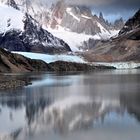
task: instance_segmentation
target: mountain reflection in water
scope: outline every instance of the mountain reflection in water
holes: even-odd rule
[[[126,140],[139,139],[140,135],[139,131],[140,129],[140,92],[140,70],[126,71],[115,71],[96,72],[88,74],[77,74],[79,73],[63,75],[51,74],[42,74],[36,75],[32,74],[24,75],[25,77],[28,76],[31,80],[33,84],[21,89],[18,89],[10,91],[5,91],[0,97],[0,139],[6,139],[13,140],[11,139],[24,140],[43,140],[47,139],[52,140],[56,139],[60,140],[81,139],[81,140],[92,139],[104,140],[111,139],[116,140],[121,139]]]

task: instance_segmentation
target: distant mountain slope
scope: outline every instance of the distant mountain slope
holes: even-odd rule
[[[138,10],[134,16],[126,22],[125,26],[124,26],[120,32],[118,37],[110,39],[109,41],[97,41],[93,49],[89,51],[84,54],[85,58],[86,58],[90,61],[104,61],[108,62],[117,61],[139,61],[140,63],[140,10]]]
[[[71,51],[70,47],[62,40],[54,36],[46,30],[43,29],[38,22],[31,17],[31,16],[26,13],[27,14],[24,14],[20,11],[12,7],[1,4],[0,7],[0,46],[1,48],[5,48],[11,51],[29,51],[33,52],[52,53],[58,53]]]

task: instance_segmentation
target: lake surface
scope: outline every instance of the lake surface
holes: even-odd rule
[[[70,140],[140,140],[140,70],[111,70],[109,71],[104,71],[89,73],[75,73],[55,74],[51,73],[41,74],[22,74],[16,75],[18,78],[23,77],[30,79],[32,81],[32,85],[22,88],[14,90],[0,91],[0,140]]]

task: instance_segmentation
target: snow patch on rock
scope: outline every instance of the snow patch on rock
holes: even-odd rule
[[[67,8],[66,11],[66,12],[79,22],[80,22],[80,18],[79,18],[76,16],[75,16],[71,10],[71,8]]]

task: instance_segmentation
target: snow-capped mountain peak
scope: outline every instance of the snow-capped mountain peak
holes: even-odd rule
[[[24,13],[28,12],[39,24],[40,25],[46,30],[49,30],[53,35],[58,37],[65,41],[71,48],[71,50],[75,51],[79,51],[79,48],[84,45],[84,42],[89,40],[91,38],[97,40],[108,39],[113,36],[115,35],[116,36],[119,31],[119,28],[114,28],[114,25],[109,24],[109,22],[105,20],[103,15],[101,12],[99,18],[97,15],[93,15],[93,14],[90,8],[85,6],[78,6],[68,5],[65,0],[60,0],[56,2],[55,1],[52,5],[48,2],[44,2],[46,3],[44,5],[41,1],[37,1],[33,0],[27,3],[25,1],[21,0],[12,0],[10,1],[14,1],[18,4],[16,4],[20,9]],[[57,44],[57,46],[62,46],[56,40],[50,43],[49,44],[49,46],[53,46],[51,44]],[[122,22],[116,22],[117,27],[120,27]],[[7,0],[0,0],[0,2],[3,1],[6,3]],[[44,42],[44,39],[42,44],[48,44],[48,43]],[[34,42],[38,42],[38,38],[37,40],[36,38]]]
[[[0,4],[0,25],[1,23],[0,30],[0,47],[5,48],[11,51],[31,51],[38,52],[47,53],[64,52],[71,51],[71,50],[67,44],[62,40],[54,36],[46,30],[42,28],[40,24],[33,18],[29,14],[25,13],[25,14],[18,10],[10,6],[6,5]]]

